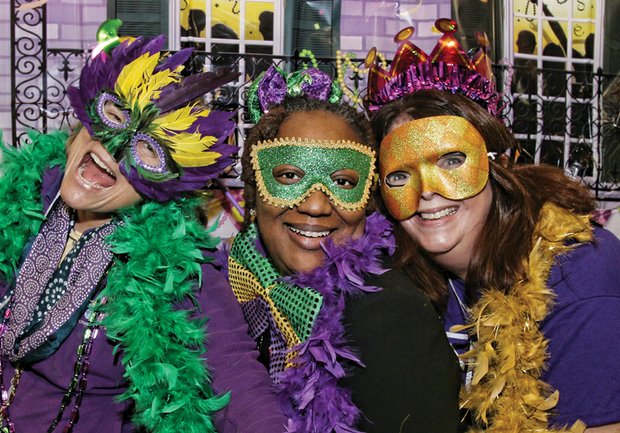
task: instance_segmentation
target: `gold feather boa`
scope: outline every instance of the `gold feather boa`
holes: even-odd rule
[[[484,291],[472,308],[468,325],[459,328],[467,328],[477,341],[473,349],[462,356],[473,366],[473,378],[469,389],[461,389],[461,407],[472,411],[476,426],[470,428],[468,433],[489,432],[505,433],[546,432],[565,432],[582,433],[586,425],[578,420],[570,429],[553,429],[548,427],[549,411],[555,407],[559,398],[559,391],[552,392],[551,387],[540,379],[546,361],[548,344],[539,327],[540,323],[547,315],[553,303],[555,294],[545,286],[556,255],[567,252],[579,243],[592,241],[592,230],[588,216],[577,215],[551,204],[545,204],[534,233],[534,247],[529,256],[525,278],[517,283],[507,294],[490,289]],[[576,240],[576,244],[566,245],[567,240]]]

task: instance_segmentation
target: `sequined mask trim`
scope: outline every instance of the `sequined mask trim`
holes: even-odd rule
[[[366,146],[349,141],[334,141],[285,138],[259,142],[252,151],[251,156],[252,164],[255,171],[258,190],[262,198],[273,206],[294,208],[315,191],[322,191],[341,209],[352,211],[366,208],[375,172],[375,152]],[[301,169],[305,175],[296,182],[289,184],[280,183],[274,176],[274,169],[281,165],[290,165]],[[345,169],[354,170],[358,176],[357,184],[350,188],[339,186],[331,177],[334,172]]]
[[[485,141],[475,127],[464,118],[456,116],[435,116],[410,121],[394,129],[383,140],[380,147],[379,169],[381,178],[381,193],[389,213],[400,221],[410,218],[418,208],[421,194],[426,191],[437,193],[450,200],[463,200],[478,194],[485,186],[488,180],[489,166]],[[439,162],[449,155],[458,155],[465,160],[453,168]],[[396,185],[389,182],[391,176],[401,176],[402,181]]]

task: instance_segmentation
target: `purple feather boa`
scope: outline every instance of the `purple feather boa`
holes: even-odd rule
[[[302,274],[284,278],[288,282],[303,287],[311,287],[324,295],[323,306],[317,318],[310,338],[293,349],[297,355],[293,362],[298,365],[284,370],[277,385],[280,401],[289,420],[285,430],[289,433],[361,433],[355,427],[361,411],[352,402],[350,391],[340,386],[337,382],[346,375],[344,365],[348,363],[363,364],[348,346],[344,336],[343,316],[346,297],[381,290],[364,284],[364,274],[381,274],[386,271],[381,265],[381,257],[387,252],[393,254],[395,246],[392,225],[381,215],[375,213],[368,217],[364,235],[343,245],[336,245],[329,240],[322,246],[326,256],[324,264],[307,274]]]

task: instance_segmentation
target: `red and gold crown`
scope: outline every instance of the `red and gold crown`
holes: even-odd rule
[[[434,25],[443,35],[429,55],[409,40],[414,33],[414,27],[407,27],[396,34],[394,41],[399,44],[397,51],[388,71],[377,64],[377,49],[372,47],[366,58],[366,66],[368,70],[368,82],[365,103],[368,110],[373,111],[392,101],[400,99],[419,90],[436,89],[462,94],[484,106],[492,115],[497,116],[500,97],[495,85],[488,53],[490,44],[486,34],[477,32],[476,36],[480,47],[471,58],[464,51],[454,34],[458,29],[456,22],[450,19],[438,19]]]

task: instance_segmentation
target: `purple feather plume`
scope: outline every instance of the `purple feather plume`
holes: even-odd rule
[[[187,133],[192,133],[198,131],[203,135],[217,137],[218,141],[212,146],[212,149],[219,149],[219,147],[232,133],[236,127],[235,123],[230,120],[233,113],[225,111],[211,110],[208,116],[198,118],[188,129]]]
[[[381,265],[381,257],[384,252],[393,253],[395,244],[391,223],[377,212],[368,217],[364,235],[343,245],[337,245],[329,241],[322,246],[326,256],[325,263],[310,273],[284,278],[288,282],[303,287],[311,287],[323,295],[323,305],[308,340],[293,349],[297,356],[293,362],[298,366],[286,369],[279,378],[278,396],[289,419],[286,429],[287,433],[361,433],[355,427],[361,412],[352,401],[350,391],[340,386],[338,381],[346,375],[345,365],[351,363],[363,366],[362,362],[347,345],[342,320],[346,296],[381,290],[375,287],[364,285],[363,274],[380,274],[386,271]]]
[[[98,93],[105,89],[113,90],[115,84],[123,68],[137,58],[146,53],[154,54],[162,49],[166,38],[162,35],[151,39],[140,37],[132,41],[126,40],[112,50],[109,56],[98,56],[82,68],[79,81],[79,90],[72,86],[69,90],[70,103],[78,117],[86,127],[91,121],[85,113],[85,107],[96,97]]]
[[[193,52],[193,48],[185,48],[172,55],[165,59],[162,63],[155,67],[154,72],[155,73],[165,70],[173,70],[187,61]]]
[[[158,100],[154,104],[163,114],[184,105],[193,100],[235,79],[239,76],[240,73],[231,68],[225,68],[214,72],[206,72],[190,76],[184,79],[181,83],[169,85],[163,89]]]

